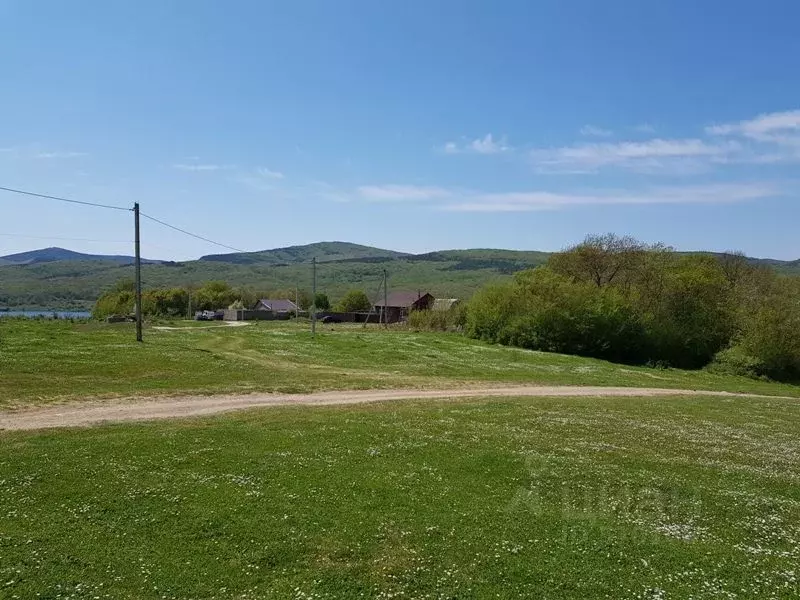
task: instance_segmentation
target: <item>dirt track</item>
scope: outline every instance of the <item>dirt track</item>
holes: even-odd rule
[[[197,396],[85,402],[7,412],[0,412],[0,430],[30,430],[63,427],[80,427],[109,422],[138,421],[208,415],[237,410],[264,407],[305,405],[314,406],[357,404],[412,399],[449,399],[475,397],[548,397],[558,396],[565,397],[596,397],[625,396],[629,397],[691,395],[734,397],[763,397],[748,394],[687,390],[647,388],[555,386],[506,386],[502,387],[477,387],[442,390],[383,390],[323,392],[308,394],[262,394],[215,396]]]

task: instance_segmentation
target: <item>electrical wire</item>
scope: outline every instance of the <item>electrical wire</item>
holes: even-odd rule
[[[0,186],[0,190],[13,193],[65,202],[74,204],[90,206],[116,210],[129,211],[133,209],[118,206],[89,202],[42,194],[11,188]]]
[[[208,238],[190,232],[165,222],[140,211],[139,215],[159,224],[189,236],[226,249],[244,253],[247,251],[217,242]]]
[[[102,204],[43,194],[12,188],[0,186],[0,190],[18,194],[75,204],[116,210],[129,211],[134,210],[131,208],[127,208],[111,205]],[[139,215],[152,221],[189,236],[223,248],[239,252],[247,252],[244,250],[220,243],[205,237],[188,231],[146,214],[140,211]],[[94,241],[92,240],[81,240],[75,239],[72,241]],[[61,239],[67,240],[70,238],[62,238]],[[16,235],[14,234],[4,234],[7,235]]]

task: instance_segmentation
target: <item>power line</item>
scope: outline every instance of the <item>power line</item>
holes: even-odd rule
[[[140,211],[140,215],[150,220],[194,238],[201,240],[220,247],[238,252],[247,252],[244,250],[223,244],[202,236],[190,232],[165,222]]]
[[[75,204],[125,211],[129,211],[133,209],[122,207],[90,202],[83,201],[36,193],[28,191],[11,188],[0,186],[0,190],[35,197],[60,201]]]
[[[81,205],[126,211],[131,211],[132,209],[111,205],[90,202],[43,194],[8,187],[0,186],[0,190],[13,193],[35,197],[48,199]],[[215,241],[205,237],[188,231],[141,212],[141,216],[167,227],[184,234],[217,246],[237,252],[247,252],[244,250],[240,249],[224,244]],[[82,240],[86,242],[91,240]]]

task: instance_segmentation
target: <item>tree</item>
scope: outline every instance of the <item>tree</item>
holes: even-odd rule
[[[719,264],[725,277],[728,281],[730,286],[734,287],[744,278],[748,275],[750,268],[745,255],[740,251],[734,251],[721,254],[717,258]]]
[[[199,310],[217,310],[228,306],[237,299],[236,294],[226,282],[216,281],[212,281],[206,283],[196,291],[193,297],[193,305]]]
[[[330,309],[330,302],[327,295],[323,293],[317,293],[314,297],[314,307],[318,310],[326,311]]]
[[[336,310],[339,312],[358,312],[369,311],[372,305],[368,297],[364,291],[359,289],[354,289],[347,292],[343,298],[339,302],[336,306]]]
[[[629,236],[618,236],[612,233],[600,235],[588,235],[583,242],[564,251],[552,255],[548,261],[548,266],[555,272],[569,277],[578,282],[590,282],[599,287],[613,283],[628,284],[637,276],[648,251],[667,250],[663,245],[649,246]]]
[[[119,280],[118,280],[112,289],[112,292],[135,292],[135,280],[128,278],[124,278]]]

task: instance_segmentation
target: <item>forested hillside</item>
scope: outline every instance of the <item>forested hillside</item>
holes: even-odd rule
[[[430,291],[434,296],[467,298],[486,283],[508,279],[513,273],[545,263],[550,253],[542,252],[486,249],[450,250],[414,255],[342,242],[324,242],[315,244],[259,252],[210,255],[194,261],[144,264],[142,269],[143,287],[148,288],[198,285],[211,280],[225,281],[233,286],[262,290],[311,289],[311,258],[317,258],[317,287],[335,301],[352,288],[361,288],[371,296],[375,294],[386,269],[391,289]],[[133,266],[115,258],[81,255],[81,260],[60,260],[44,261],[40,259],[29,264],[7,265],[0,260],[0,306],[36,308],[90,308],[99,295],[121,280],[134,278]],[[800,261],[789,262],[749,259],[757,263],[766,263],[779,271],[800,274]]]

